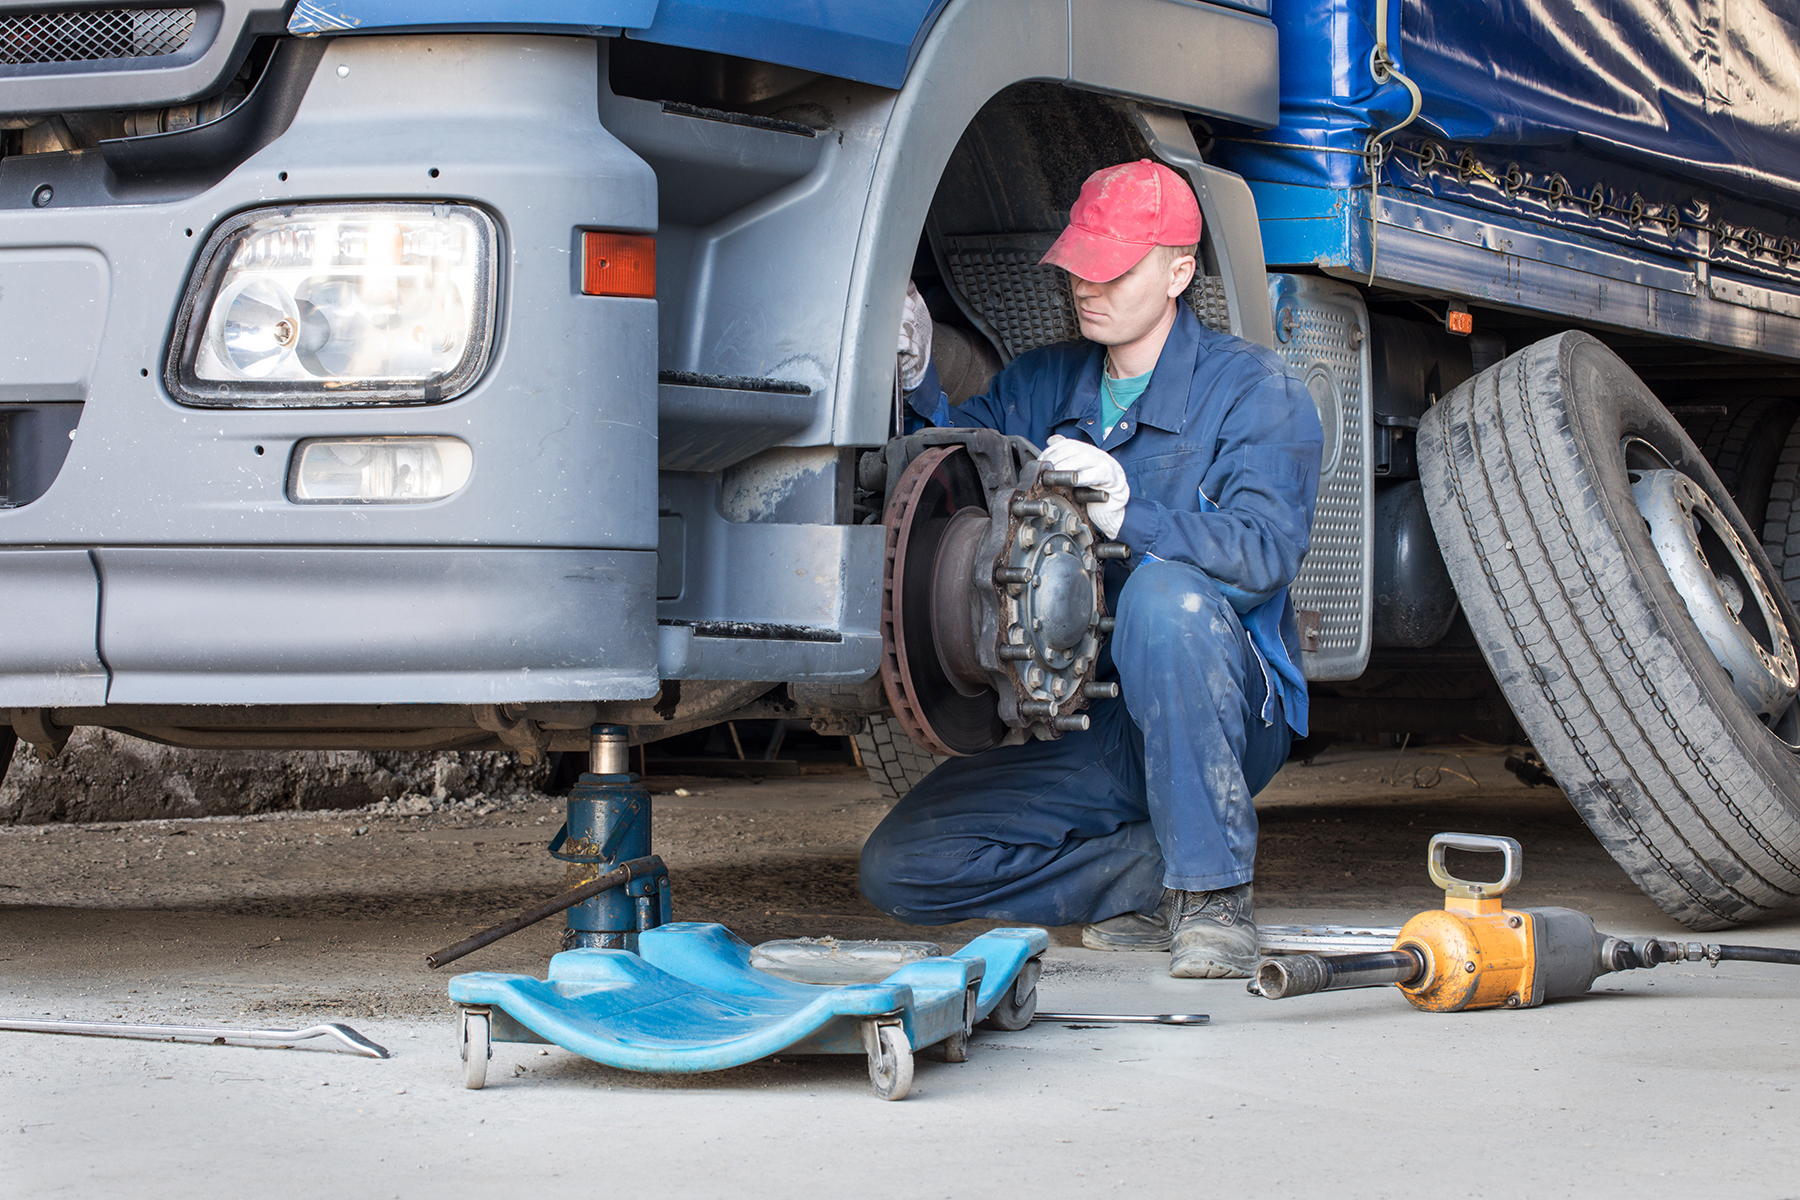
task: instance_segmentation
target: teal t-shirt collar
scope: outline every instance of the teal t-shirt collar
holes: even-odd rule
[[[1100,390],[1102,437],[1108,436],[1124,414],[1149,386],[1155,369],[1133,377],[1113,378],[1107,371],[1103,362]]]

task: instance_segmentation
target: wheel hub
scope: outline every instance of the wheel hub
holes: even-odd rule
[[[1014,521],[992,576],[997,593],[1003,651],[1013,666],[1021,701],[1056,708],[1079,690],[1097,660],[1104,613],[1095,532],[1083,509],[1067,496],[1038,487],[1009,506]]]
[[[1675,469],[1634,471],[1633,494],[1655,549],[1707,645],[1731,679],[1736,692],[1752,710],[1765,718],[1774,718],[1790,706],[1796,695],[1800,666],[1778,604],[1749,551],[1719,506],[1692,480]]]

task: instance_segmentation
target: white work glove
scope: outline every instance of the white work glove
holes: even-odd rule
[[[909,279],[904,304],[898,342],[900,380],[903,390],[911,392],[921,384],[931,361],[932,320],[928,307],[914,284]]]
[[[1121,527],[1130,490],[1125,471],[1113,456],[1089,442],[1052,435],[1039,459],[1051,469],[1076,472],[1077,486],[1101,489],[1107,494],[1107,500],[1088,503],[1087,514],[1098,529],[1109,539],[1115,538]]]

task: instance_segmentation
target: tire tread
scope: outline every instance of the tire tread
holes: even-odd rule
[[[867,718],[864,730],[856,736],[856,743],[871,780],[885,798],[898,800],[946,758],[929,754],[906,736],[895,719],[884,713]]]

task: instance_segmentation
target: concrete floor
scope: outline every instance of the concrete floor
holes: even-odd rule
[[[1093,954],[1058,929],[1040,991],[1047,1011],[1208,1012],[1205,1028],[1035,1026],[1016,1034],[979,1034],[964,1065],[920,1055],[914,1094],[897,1105],[872,1098],[861,1059],[776,1059],[697,1078],[629,1075],[539,1046],[498,1045],[486,1090],[463,1090],[443,979],[421,966],[420,955],[560,886],[541,850],[554,803],[524,811],[408,817],[342,815],[0,830],[0,1014],[272,1026],[342,1019],[394,1050],[385,1062],[309,1047],[284,1050],[0,1033],[0,1193],[9,1196],[516,1196],[549,1186],[670,1196],[981,1197],[1127,1195],[1795,1196],[1800,970],[1752,964],[1678,965],[1601,979],[1590,996],[1526,1011],[1427,1016],[1387,988],[1266,1002],[1236,982],[1171,980],[1160,956]],[[1515,834],[1526,845],[1525,878],[1514,903],[1577,906],[1614,933],[1686,936],[1633,890],[1555,793],[1518,786],[1492,756],[1334,752],[1286,770],[1264,796],[1258,915],[1265,921],[1397,922],[1435,902],[1422,863],[1425,839],[1440,828]],[[659,780],[658,822],[684,919],[721,919],[747,936],[921,936],[863,907],[853,890],[855,844],[884,808],[855,776],[829,775],[761,784]],[[547,924],[454,968],[538,971],[555,940]],[[1709,938],[1800,947],[1800,920]],[[971,923],[928,935],[955,945],[981,927]]]

